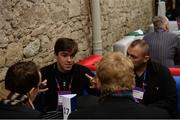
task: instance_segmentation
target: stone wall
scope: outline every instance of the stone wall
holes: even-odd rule
[[[102,24],[102,36],[104,52],[111,50],[112,50],[112,44],[116,42],[114,41],[120,40],[123,36],[129,32],[131,32],[138,29],[146,30],[148,25],[151,23],[152,16],[154,15],[154,4],[155,0],[101,0],[101,10],[102,18],[101,16]]]
[[[37,63],[40,67],[53,62],[54,60],[53,48],[55,40],[60,37],[67,37],[74,38],[78,43],[79,47],[79,51],[76,57],[76,60],[84,58],[92,53],[92,25],[90,5],[90,0],[0,0],[0,67],[0,79],[3,78],[8,67],[18,61],[31,60]],[[123,37],[127,33],[131,31],[135,30],[139,28],[145,28],[148,23],[149,25],[152,15],[153,17],[153,8],[152,4],[154,0],[100,0],[101,9],[101,13],[103,49],[104,53],[110,50],[113,43]]]

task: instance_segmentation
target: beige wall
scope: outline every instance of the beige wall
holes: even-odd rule
[[[102,22],[102,36],[104,52],[105,52],[112,49],[112,43],[113,43],[118,40],[120,40],[123,36],[129,32],[131,32],[138,29],[143,29],[143,30],[147,29],[147,25],[151,23],[151,19],[153,15],[154,11],[154,0],[101,0],[101,8],[102,18],[101,16]]]
[[[6,71],[9,66],[18,61],[25,60],[32,60],[41,66],[51,63],[54,59],[53,50],[54,43],[57,38],[62,37],[67,37],[74,38],[78,42],[79,48],[79,52],[76,57],[76,60],[84,58],[92,53],[92,26],[90,6],[90,0],[0,0],[0,67],[0,79],[3,78]],[[152,5],[154,0],[100,0],[101,9],[101,13],[103,49],[104,53],[111,50],[112,44],[124,36],[127,33],[135,30],[141,28],[145,28],[150,22],[151,18],[153,15],[153,7]]]

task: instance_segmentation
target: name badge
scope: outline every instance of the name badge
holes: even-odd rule
[[[62,106],[62,95],[63,95],[71,94],[71,91],[58,91],[58,106]]]
[[[133,96],[135,99],[142,100],[143,99],[144,91],[146,91],[142,88],[136,87],[133,89]]]

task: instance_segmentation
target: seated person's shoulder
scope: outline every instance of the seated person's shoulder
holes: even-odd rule
[[[154,69],[155,70],[157,71],[162,70],[168,72],[169,71],[167,67],[159,63],[152,60],[151,61],[151,65]]]
[[[99,98],[99,97],[91,95],[87,95],[89,96],[81,96],[77,98],[78,108],[81,109],[82,109],[94,106],[98,104]]]
[[[167,110],[164,109],[151,106],[147,106],[147,110],[152,113],[152,114],[154,117],[155,118],[171,118]]]
[[[137,104],[136,108],[135,109],[138,116],[139,115],[138,117],[139,118],[152,118],[150,119],[154,118],[152,119],[157,118],[170,118],[170,116],[167,110],[157,107],[149,105],[148,106],[141,104]],[[143,114],[139,114],[141,115],[138,114],[140,113],[144,113]]]
[[[89,72],[87,73],[91,72],[91,70],[85,66],[78,64],[74,64],[73,69],[73,71],[86,72],[84,73]]]
[[[55,69],[55,63],[54,63],[44,66],[39,70],[43,71],[41,72],[53,69]]]
[[[11,105],[3,104],[1,101],[0,106],[1,104],[0,113],[0,118],[8,119],[13,118],[21,118],[32,119],[36,118],[36,119],[41,117],[41,116],[40,112],[29,108],[28,107],[21,104],[17,104],[13,106]]]

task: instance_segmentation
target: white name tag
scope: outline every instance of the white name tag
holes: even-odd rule
[[[133,90],[133,96],[135,99],[139,99],[142,100],[143,98],[144,93],[144,89],[135,87]]]
[[[72,94],[71,93],[71,91],[58,91],[58,105],[61,106],[62,104],[62,95]]]

